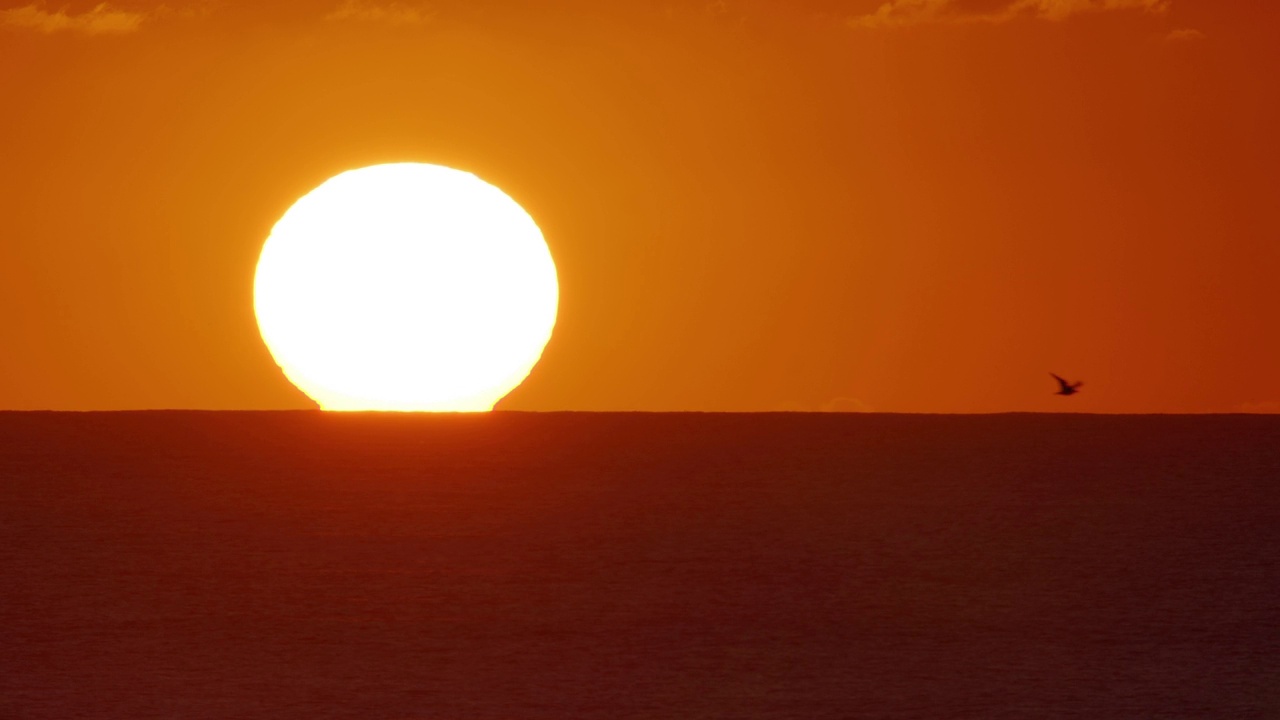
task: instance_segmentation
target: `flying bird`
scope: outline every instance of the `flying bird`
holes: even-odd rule
[[[1065,396],[1070,396],[1079,392],[1079,389],[1084,383],[1079,381],[1071,383],[1056,374],[1050,373],[1052,377],[1056,379],[1060,386],[1060,390],[1054,394]]]

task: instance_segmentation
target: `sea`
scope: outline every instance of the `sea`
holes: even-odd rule
[[[1280,719],[1280,416],[943,415],[642,413],[335,414],[316,412],[0,413],[0,717],[5,720],[150,719],[574,720],[1130,719]]]

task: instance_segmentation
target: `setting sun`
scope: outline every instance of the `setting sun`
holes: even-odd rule
[[[0,719],[436,718],[614,720],[641,718],[1280,718],[1280,497],[1280,1],[1146,0],[271,0],[9,0],[0,4],[0,579]]]
[[[262,338],[289,380],[327,410],[486,411],[524,379],[537,362],[554,326],[558,303],[557,273],[548,248],[533,219],[504,192],[467,172],[430,164],[402,163],[367,167],[338,174],[297,201],[276,224],[263,247],[255,275],[254,306]]]

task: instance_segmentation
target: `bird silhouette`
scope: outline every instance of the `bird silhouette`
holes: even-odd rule
[[[1056,379],[1060,386],[1060,390],[1054,394],[1065,396],[1070,396],[1079,392],[1079,389],[1084,383],[1079,381],[1072,384],[1063,378],[1053,373],[1049,373]]]

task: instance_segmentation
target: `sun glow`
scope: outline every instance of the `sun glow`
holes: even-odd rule
[[[401,163],[367,167],[338,174],[297,201],[275,225],[262,250],[255,275],[254,306],[262,337],[288,379],[327,410],[486,411],[523,380],[537,362],[554,326],[559,301],[556,269],[543,236],[531,217],[502,191],[471,174],[437,165]]]

